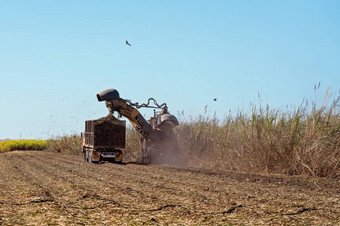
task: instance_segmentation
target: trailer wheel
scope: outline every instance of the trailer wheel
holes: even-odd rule
[[[86,156],[86,160],[84,161],[89,162],[89,152],[86,148],[85,154]]]
[[[88,162],[92,163],[93,162],[92,159],[92,155],[93,155],[92,151],[88,151]]]
[[[84,161],[87,162],[87,158],[86,151],[83,151],[83,153]]]

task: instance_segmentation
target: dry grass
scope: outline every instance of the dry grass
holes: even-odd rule
[[[80,154],[82,153],[82,149],[81,142],[82,144],[82,139],[80,136],[76,135],[70,135],[68,136],[58,137],[47,140],[47,151],[55,152],[59,152],[73,154]]]
[[[128,125],[126,132],[127,133],[126,138],[126,149],[124,155],[124,161],[131,162],[139,162],[142,160],[141,157],[141,148],[142,150],[141,141],[141,136],[133,127],[129,126]]]
[[[340,175],[340,130],[339,97],[330,104],[328,94],[323,104],[319,109],[314,101],[310,110],[307,102],[294,111],[282,111],[278,109],[272,109],[268,106],[251,105],[251,115],[239,111],[235,116],[229,115],[222,122],[215,117],[200,116],[196,119],[181,123],[177,130],[183,147],[184,153],[192,163],[200,166],[219,167],[244,171],[267,173],[284,173],[289,175],[306,174],[322,177],[326,176],[330,177]]]

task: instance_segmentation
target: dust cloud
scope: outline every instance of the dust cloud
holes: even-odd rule
[[[160,142],[153,146],[149,147],[148,151],[148,163],[153,164],[162,164],[174,166],[182,167],[187,165],[187,160],[184,156],[183,146],[177,136],[173,128],[164,128],[163,126],[162,130],[159,133],[161,137]]]

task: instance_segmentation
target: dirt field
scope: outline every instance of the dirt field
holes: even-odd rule
[[[319,225],[340,225],[340,179],[315,179],[308,177],[267,176],[193,169],[177,168],[165,166],[147,166],[135,164],[92,164],[84,162],[81,156],[67,155],[58,153],[42,152],[20,152],[0,153],[0,225],[26,224],[37,225],[61,224],[102,225],[122,224],[127,225],[153,224],[157,225],[220,224],[224,225],[233,224],[276,224]]]

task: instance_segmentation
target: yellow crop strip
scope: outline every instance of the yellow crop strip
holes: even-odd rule
[[[8,140],[10,141],[6,141],[0,142],[0,152],[6,152],[16,150],[42,150],[46,149],[46,141],[44,140]]]

